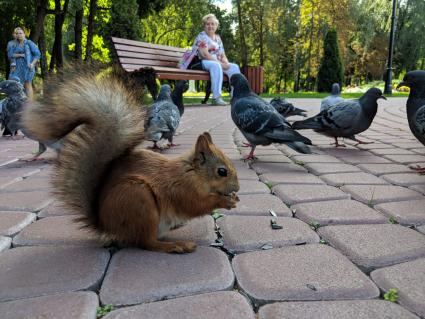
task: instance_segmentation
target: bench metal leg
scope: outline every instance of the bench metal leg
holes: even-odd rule
[[[206,92],[204,100],[200,103],[204,104],[207,104],[207,102],[211,94],[211,81],[208,81],[206,87]]]

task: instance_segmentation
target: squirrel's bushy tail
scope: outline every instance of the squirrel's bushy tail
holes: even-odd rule
[[[53,182],[58,198],[72,209],[83,215],[88,224],[97,226],[97,204],[102,178],[110,163],[141,143],[144,137],[144,120],[145,116],[138,106],[135,100],[119,80],[108,77],[98,77],[92,75],[73,78],[69,81],[54,85],[48,89],[42,101],[27,106],[22,117],[26,130],[40,140],[58,140],[63,138],[63,146],[59,152],[55,175]]]

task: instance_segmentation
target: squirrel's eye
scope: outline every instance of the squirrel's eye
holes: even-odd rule
[[[227,175],[227,169],[220,167],[222,168],[218,168],[217,172],[219,176],[224,177],[228,176]]]

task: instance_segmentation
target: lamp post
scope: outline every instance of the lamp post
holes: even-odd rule
[[[392,10],[391,23],[391,27],[389,45],[388,59],[387,68],[387,74],[385,84],[384,93],[387,94],[392,94],[392,63],[394,44],[396,17],[397,0],[392,0],[393,2]]]

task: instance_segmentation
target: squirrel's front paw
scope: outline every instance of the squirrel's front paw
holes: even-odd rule
[[[224,199],[223,208],[230,210],[231,209],[236,207],[237,202],[239,202],[239,199],[236,193],[234,192],[233,191],[230,195],[224,196],[223,195]]]

